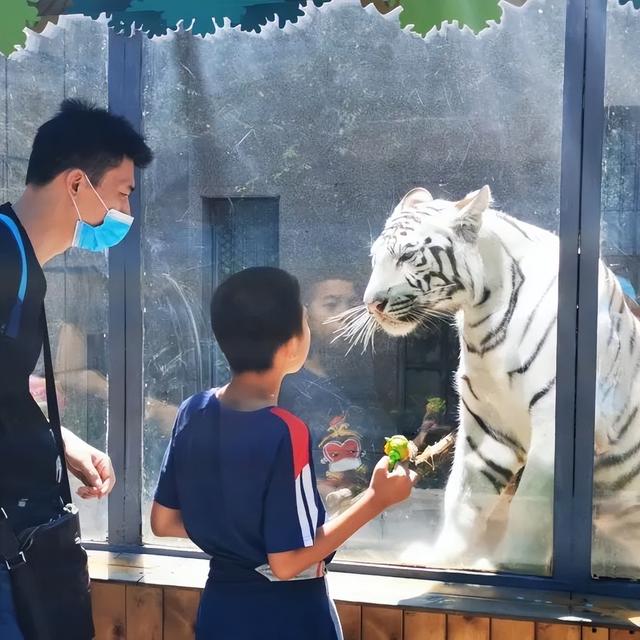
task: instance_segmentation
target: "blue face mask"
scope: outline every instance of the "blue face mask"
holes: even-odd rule
[[[123,240],[129,231],[133,223],[133,217],[117,210],[108,208],[93,186],[87,175],[84,176],[107,212],[103,222],[95,227],[84,222],[74,199],[72,200],[78,216],[72,246],[94,252],[100,252],[113,247]]]

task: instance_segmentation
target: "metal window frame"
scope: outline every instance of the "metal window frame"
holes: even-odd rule
[[[141,228],[144,222],[143,209],[143,182],[136,170],[136,189],[130,197],[132,211],[138,214],[134,225],[124,242],[109,251],[109,373],[108,450],[119,476],[109,499],[108,512],[108,543],[115,545],[141,546],[142,446],[143,396],[143,325],[141,275]],[[110,112],[126,117],[138,131],[142,129],[142,34],[138,32],[133,37],[126,37],[109,30],[108,98]]]
[[[557,375],[553,572],[551,577],[403,568],[373,564],[333,563],[336,569],[357,573],[415,577],[440,581],[634,598],[640,598],[640,583],[621,580],[593,580],[590,568],[592,517],[593,447],[597,330],[597,282],[599,250],[602,148],[604,133],[604,83],[607,4],[605,0],[567,0],[564,68],[560,216],[560,252],[558,338]],[[109,544],[91,544],[87,547],[191,557],[207,557],[200,553],[142,545],[141,522],[143,385],[142,356],[141,250],[140,239],[144,198],[139,187],[132,200],[133,209],[139,213],[137,224],[125,243],[110,253],[109,424],[108,446],[114,463],[122,474],[109,502]],[[111,111],[124,115],[142,131],[142,34],[127,37],[109,32],[109,104]]]

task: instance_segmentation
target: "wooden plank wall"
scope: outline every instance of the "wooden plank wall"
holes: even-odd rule
[[[577,625],[540,623],[419,612],[390,607],[364,606],[338,602],[338,609],[346,640],[640,640],[640,632],[587,627]],[[169,587],[162,587],[94,581],[92,585],[96,640],[193,640],[195,622],[200,595],[200,590]]]

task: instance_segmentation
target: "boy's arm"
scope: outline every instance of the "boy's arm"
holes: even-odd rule
[[[183,418],[186,403],[183,403],[178,412],[170,441],[167,446],[162,463],[150,516],[150,523],[153,534],[160,537],[170,537],[189,538],[188,534],[185,529],[180,508],[180,502],[176,475],[177,471],[175,465],[176,432]]]
[[[281,580],[291,579],[311,566],[323,560],[340,546],[360,528],[393,504],[408,498],[417,475],[412,471],[408,471],[401,465],[397,465],[393,472],[388,472],[388,458],[384,457],[378,463],[373,472],[370,486],[359,500],[343,513],[317,529],[314,545],[289,551],[268,554],[268,561],[274,575]]]
[[[170,537],[189,538],[188,534],[185,530],[180,510],[168,508],[154,501],[152,507],[150,519],[151,528],[154,535],[161,537]]]

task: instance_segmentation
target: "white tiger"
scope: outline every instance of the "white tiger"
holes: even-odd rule
[[[491,192],[486,186],[457,202],[435,199],[424,188],[410,191],[391,214],[383,231],[372,247],[372,273],[363,299],[370,315],[388,335],[407,336],[430,317],[455,314],[460,337],[460,363],[457,373],[460,418],[453,464],[445,492],[443,525],[435,545],[427,555],[419,556],[413,548],[404,557],[413,564],[476,567],[481,543],[487,544],[488,522],[501,501],[506,505],[505,488],[515,480],[517,488],[508,508],[507,524],[492,541],[491,566],[516,570],[547,571],[551,564],[555,409],[557,289],[559,242],[555,235],[490,208]],[[618,573],[640,567],[640,418],[638,414],[640,353],[637,323],[612,272],[601,261],[599,269],[599,294],[595,494],[596,532],[593,553],[595,571],[606,571],[615,565]],[[373,333],[370,327],[359,336]]]

